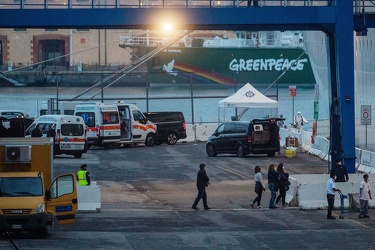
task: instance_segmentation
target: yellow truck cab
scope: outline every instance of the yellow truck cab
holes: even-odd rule
[[[36,232],[41,238],[45,238],[48,234],[48,228],[55,220],[59,224],[67,224],[75,222],[75,213],[78,208],[77,195],[77,186],[75,173],[70,173],[61,175],[52,180],[53,172],[52,157],[52,140],[49,138],[10,138],[0,139],[0,232]]]

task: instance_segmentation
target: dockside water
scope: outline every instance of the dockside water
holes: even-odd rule
[[[217,85],[183,86],[173,86],[168,85],[162,85],[152,86],[146,89],[145,87],[113,87],[104,90],[103,97],[112,99],[104,101],[108,104],[117,100],[136,104],[143,112],[154,111],[179,111],[183,112],[187,123],[209,123],[226,120],[230,120],[230,117],[236,114],[235,109],[229,108],[225,110],[225,118],[224,115],[224,110],[218,108],[219,101],[231,95],[242,86],[232,87]],[[37,117],[41,103],[51,98],[67,99],[72,98],[87,89],[76,87],[65,87],[61,88],[51,87],[2,87],[0,90],[0,110],[13,109],[20,109],[25,111],[32,117]],[[314,88],[297,88],[297,93],[295,97],[290,97],[289,87],[278,87],[278,95],[275,89],[271,89],[264,95],[271,95],[273,100],[278,98],[279,106],[278,110],[274,109],[251,109],[246,112],[242,120],[247,120],[255,118],[263,117],[268,115],[272,116],[283,115],[286,119],[285,124],[292,122],[292,118],[299,110],[310,121],[314,119]],[[319,119],[328,119],[328,110],[323,109],[319,111]],[[94,91],[89,94],[83,96],[80,98],[88,98],[98,91]],[[265,91],[265,87],[256,87],[261,92]],[[243,110],[238,108],[237,115]],[[101,98],[100,92],[95,98]]]

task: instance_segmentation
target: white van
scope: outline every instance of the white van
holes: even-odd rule
[[[120,142],[120,123],[118,111],[118,107],[112,104],[96,103],[82,103],[77,105],[76,105],[74,114],[83,118],[84,121],[88,128],[87,132],[88,144],[89,147],[94,145],[109,148],[113,147],[114,143]]]
[[[75,111],[75,116],[82,116],[88,128],[88,140],[89,146],[101,146],[106,148],[110,148],[114,146],[114,144],[121,144],[130,145],[136,143],[143,143],[147,146],[152,146],[155,144],[156,132],[156,125],[146,119],[142,112],[134,104],[125,104],[121,102],[114,103],[116,104],[93,103],[77,104]]]
[[[72,155],[76,158],[81,158],[83,153],[86,153],[88,148],[86,126],[82,118],[78,116],[64,115],[43,115],[36,119],[28,128],[25,133],[27,137],[32,137],[36,136],[45,137],[54,137],[54,155],[65,154]]]
[[[126,104],[122,102],[118,102],[114,104],[118,107],[121,125],[121,143],[124,144],[143,143],[147,146],[151,146],[155,145],[156,140],[156,136],[157,126],[153,122],[149,121],[139,109],[136,105],[132,104]]]

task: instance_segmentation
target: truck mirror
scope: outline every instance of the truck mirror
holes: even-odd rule
[[[50,190],[46,190],[45,193],[45,198],[46,200],[50,200],[51,198],[51,191]]]

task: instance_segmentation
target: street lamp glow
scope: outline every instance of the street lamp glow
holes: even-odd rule
[[[172,29],[172,25],[170,24],[165,24],[163,28],[164,28],[165,31],[171,31]]]

